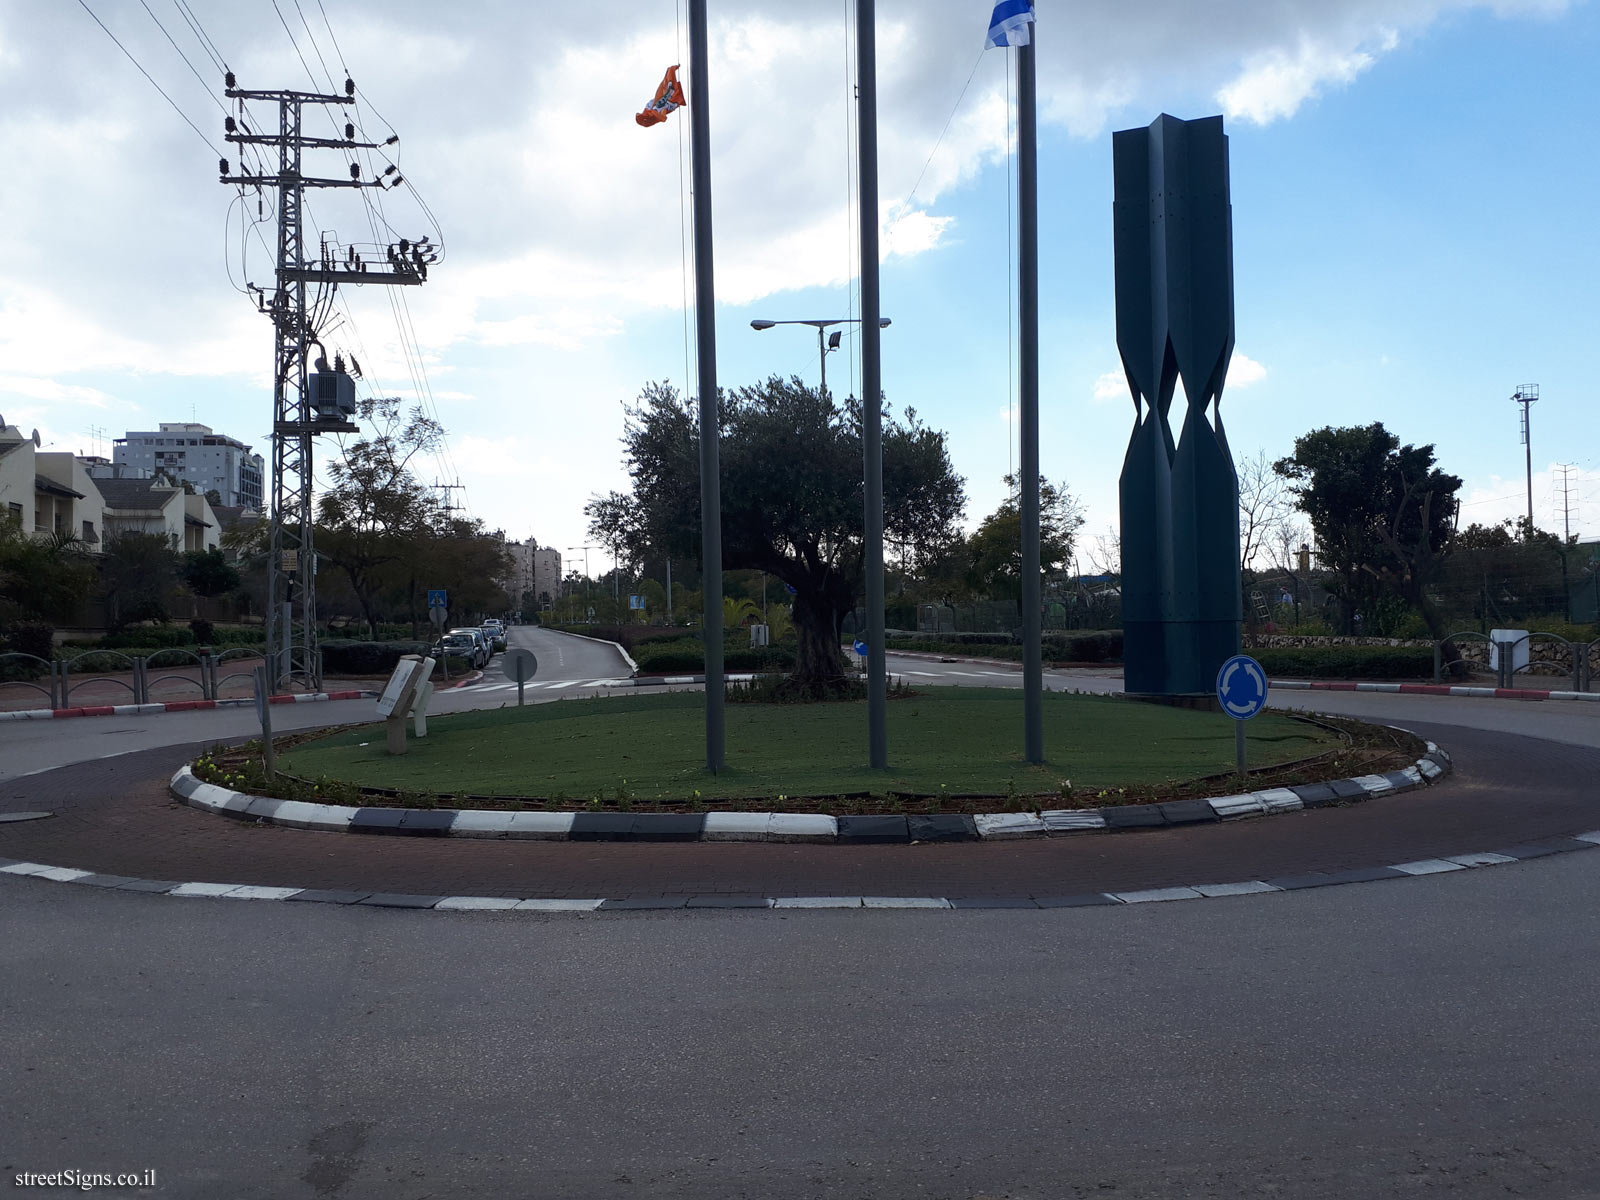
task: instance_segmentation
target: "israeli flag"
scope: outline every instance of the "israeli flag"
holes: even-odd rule
[[[1030,27],[1035,18],[1032,0],[999,0],[994,9],[987,35],[986,46],[1003,48],[1008,46],[1025,45],[1030,43]]]

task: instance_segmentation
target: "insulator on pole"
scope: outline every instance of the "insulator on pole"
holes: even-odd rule
[[[219,173],[224,176],[228,174],[229,168],[229,161],[225,158],[219,159]]]
[[[227,89],[234,89],[236,85],[236,79],[233,72],[230,70],[225,73],[225,85]]]
[[[360,167],[356,164],[352,163],[350,166],[350,175],[352,179],[359,179],[360,173]]]
[[[347,122],[344,128],[346,140],[353,140],[355,136],[355,128],[353,124]]]
[[[354,96],[355,92],[355,85],[352,79],[347,77],[344,84],[346,96]]]
[[[225,118],[225,128],[226,132],[231,133],[235,132],[237,127],[235,120],[231,115]]]

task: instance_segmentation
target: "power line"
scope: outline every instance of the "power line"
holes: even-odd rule
[[[85,0],[78,0],[79,4],[156,90],[211,151],[220,155],[218,149],[161,87],[132,54],[89,7]]]

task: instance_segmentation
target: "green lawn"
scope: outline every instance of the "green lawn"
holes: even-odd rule
[[[614,796],[619,788],[638,801],[839,795],[853,792],[992,795],[1057,793],[1069,778],[1074,789],[1150,786],[1230,771],[1234,761],[1234,722],[1219,715],[1099,696],[1044,694],[1046,765],[1029,767],[1021,762],[1022,696],[1014,689],[936,688],[888,704],[890,770],[882,773],[866,768],[866,702],[775,706],[733,703],[726,706],[727,769],[713,777],[704,770],[703,695],[675,693],[568,701],[431,718],[428,734],[400,758],[387,755],[382,725],[365,726],[302,744],[281,754],[281,768],[295,775],[420,792],[586,799]],[[1267,712],[1248,724],[1251,767],[1292,761],[1334,748],[1337,738],[1320,728]]]

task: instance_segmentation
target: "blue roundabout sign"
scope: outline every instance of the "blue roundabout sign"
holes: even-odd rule
[[[1223,664],[1217,675],[1216,693],[1225,713],[1236,720],[1243,721],[1254,717],[1265,707],[1268,690],[1268,681],[1259,663],[1249,656],[1241,654],[1232,657]]]

